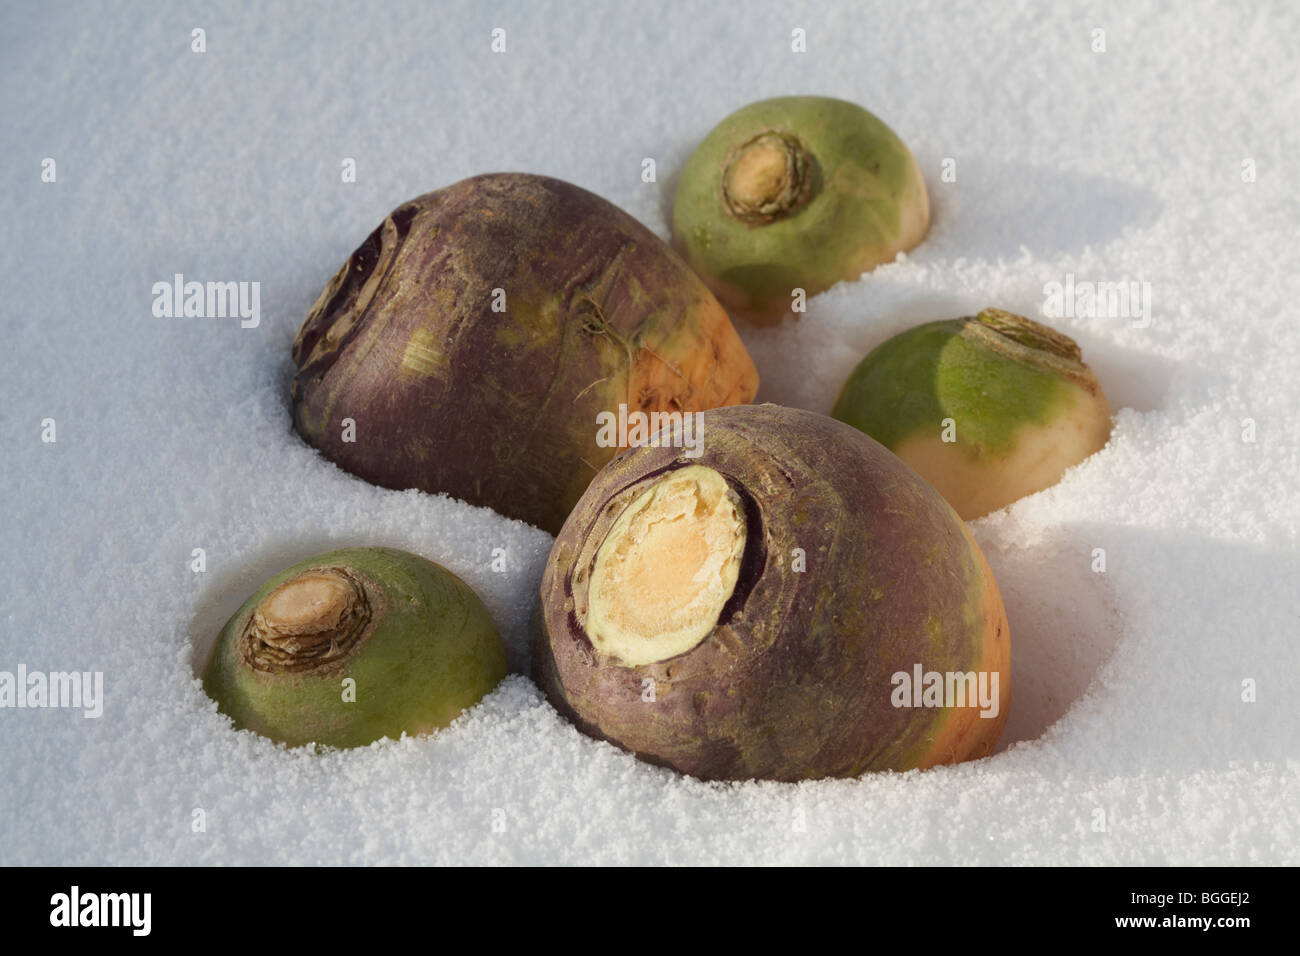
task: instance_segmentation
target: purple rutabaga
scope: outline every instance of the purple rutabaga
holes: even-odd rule
[[[533,675],[555,706],[582,730],[655,762],[704,779],[802,779],[914,768],[984,756],[992,749],[1006,720],[1010,689],[1010,634],[995,580],[970,534],[942,497],[886,449],[854,428],[810,412],[763,404],[703,411],[703,443],[697,458],[671,447],[640,447],[619,454],[592,482],[555,542],[542,581]],[[970,674],[996,697],[982,707],[925,703],[899,683],[921,673]]]
[[[303,324],[294,345],[293,422],[301,436],[344,469],[385,487],[443,492],[556,532],[592,477],[619,449],[598,442],[598,415],[619,411],[679,413],[752,400],[758,375],[725,310],[679,257],[648,230],[607,201],[569,183],[530,174],[481,175],[403,204],[391,213],[332,279]]]

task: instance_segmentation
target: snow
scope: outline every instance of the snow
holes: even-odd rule
[[[0,357],[0,477],[7,496],[0,533],[0,669],[103,671],[104,716],[52,709],[0,710],[0,864],[57,863],[1300,863],[1300,677],[1295,601],[1300,577],[1296,258],[1300,11],[1284,5],[1064,4],[998,7],[963,0],[950,4],[521,4],[389,5],[364,18],[354,6],[7,4],[0,48],[6,347]],[[1053,488],[972,524],[1004,591],[1014,638],[1013,710],[1000,752],[983,761],[929,771],[802,784],[707,785],[652,767],[579,734],[547,705],[527,676],[527,620],[551,539],[540,531],[443,497],[376,489],[334,468],[294,436],[288,423],[289,344],[308,307],[345,257],[398,202],[478,172],[519,169],[567,178],[611,199],[666,237],[675,172],[704,133],[732,109],[766,96],[805,92],[844,96],[880,114],[914,149],[931,190],[935,223],[927,241],[899,261],[812,299],[800,322],[741,331],[763,375],[762,399],[828,411],[843,378],[867,350],[903,327],[996,305],[1040,318],[1048,282],[1150,282],[1150,325],[1122,317],[1045,319],[1077,339],[1118,410],[1112,442]],[[439,735],[326,754],[286,750],[228,725],[195,678],[218,627],[267,574],[329,546],[400,546],[444,563],[480,591],[509,642],[512,675],[477,708]],[[173,277],[261,282],[261,321],[154,317],[152,284]],[[206,28],[207,53],[190,52],[192,28]],[[658,183],[641,182],[642,158],[657,160]],[[340,182],[343,158],[356,159],[357,183]],[[492,28],[506,29],[506,52],[491,53]],[[793,29],[807,30],[807,53],[791,52]],[[57,182],[40,181],[44,158],[56,159]],[[507,572],[491,570],[494,547],[506,549]],[[190,570],[193,549],[206,550],[206,572]],[[55,419],[57,442],[42,442],[43,419]]]

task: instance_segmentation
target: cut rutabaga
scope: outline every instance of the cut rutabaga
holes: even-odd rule
[[[763,404],[716,409],[699,415],[703,438],[698,458],[668,446],[635,448],[620,455],[597,475],[556,540],[542,582],[533,674],[554,705],[582,730],[658,763],[704,779],[803,779],[925,767],[989,754],[1005,722],[1010,698],[1010,634],[995,580],[964,524],[936,492],[884,448],[854,428],[810,412]],[[961,698],[935,693],[933,675],[962,691]]]
[[[223,628],[204,670],[204,689],[239,726],[293,746],[312,742],[339,747],[361,746],[381,738],[423,733],[445,726],[492,689],[505,675],[505,650],[486,608],[470,587],[441,566],[412,554],[385,548],[351,548],[320,554],[274,576],[253,594]]]
[[[443,492],[556,532],[596,471],[617,452],[601,425],[611,416],[675,414],[752,400],[758,375],[724,308],[678,256],[638,222],[597,195],[558,180],[523,174],[493,174],[473,178],[405,203],[392,212],[331,280],[303,324],[294,346],[293,417],[295,428],[308,442],[346,470],[385,487]]]
[[[1072,339],[1027,318],[996,309],[986,309],[974,317],[927,323],[892,337],[864,358],[845,383],[833,410],[833,416],[864,431],[895,452],[940,491],[965,520],[981,516],[1058,482],[1064,471],[1105,446],[1111,429],[1111,410],[1097,380]]]
[[[590,581],[586,631],[594,647],[603,655],[630,665],[649,663],[691,650],[709,633],[736,584],[746,536],[742,505],[719,473],[705,467],[689,466],[674,471],[652,485],[624,510],[597,552]]]
[[[850,280],[920,243],[929,226],[929,203],[924,179],[910,150],[878,117],[851,103],[827,97],[801,96],[771,99],[751,104],[726,117],[701,143],[686,164],[675,197],[673,224],[675,244],[727,307],[769,319],[778,318],[791,308],[795,288],[811,296],[842,280]]]

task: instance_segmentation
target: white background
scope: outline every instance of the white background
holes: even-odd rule
[[[0,863],[561,862],[1300,863],[1300,615],[1297,282],[1300,18],[1294,5],[960,3],[949,4],[378,4],[4,4],[0,44],[0,220],[3,224],[0,375],[0,669],[103,671],[107,702],[99,720],[60,710],[0,710]],[[914,148],[932,194],[934,228],[911,256],[813,299],[801,322],[742,332],[764,377],[760,398],[826,411],[853,364],[885,337],[912,324],[996,305],[1039,318],[1045,282],[1149,281],[1154,305],[1148,329],[1121,318],[1051,319],[1079,341],[1118,411],[1112,443],[1052,489],[974,524],[1007,601],[1014,641],[1013,714],[999,754],[958,768],[801,785],[700,785],[582,737],[543,702],[527,676],[527,618],[550,540],[544,533],[441,497],[374,489],[323,461],[290,431],[287,402],[292,336],[318,292],[350,252],[397,203],[475,173],[518,169],[566,178],[613,200],[666,238],[675,172],[711,125],[747,101],[795,92],[843,96],[878,113]],[[401,546],[448,565],[484,595],[510,646],[513,675],[464,720],[435,737],[325,755],[286,751],[228,725],[194,679],[219,626],[266,575],[328,546]],[[154,318],[151,286],[180,272],[189,279],[261,282],[262,325],[245,330],[235,320]],[[491,548],[507,549],[509,573],[491,572]],[[657,160],[658,183],[641,182],[642,158]],[[206,29],[207,53],[190,52],[192,28]],[[492,28],[507,30],[507,52],[490,52]],[[40,182],[43,158],[57,160],[57,183]],[[190,572],[192,549],[206,549],[207,573]],[[42,419],[57,420],[57,443],[40,441]],[[358,182],[340,182],[341,162],[356,159]],[[793,29],[807,31],[807,53],[791,52]],[[956,160],[957,182],[940,180],[944,158]],[[1091,571],[1095,548],[1106,549],[1107,572]],[[1241,702],[1244,679],[1256,681],[1258,701]]]

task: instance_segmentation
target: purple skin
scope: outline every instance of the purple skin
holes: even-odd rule
[[[959,741],[941,732],[952,711],[892,707],[891,675],[921,662],[927,670],[979,670],[996,641],[1006,651],[1005,619],[986,613],[990,586],[1000,612],[995,586],[964,526],[937,492],[882,446],[848,425],[805,411],[764,404],[703,412],[703,455],[691,460],[672,447],[631,449],[615,458],[591,484],[554,544],[542,583],[533,674],[553,704],[585,733],[626,748],[646,760],[704,779],[800,779],[855,776],[869,770],[902,769],[982,755],[992,748],[1003,721],[981,721]],[[630,668],[600,659],[583,629],[590,574],[597,550],[622,510],[663,472],[692,464],[710,467],[724,476],[746,506],[747,539],[739,580],[713,631],[694,649],[664,661]],[[793,548],[805,549],[806,571],[791,570]],[[653,679],[656,701],[643,701],[644,680]]]
[[[721,306],[676,254],[635,220],[603,199],[568,183],[524,173],[478,176],[401,205],[374,231],[327,286],[297,335],[293,355],[298,370],[291,387],[294,427],[306,441],[344,469],[382,487],[444,492],[555,532],[599,467],[617,451],[596,446],[597,414],[626,402],[631,410],[689,410],[751,400],[758,384],[753,366]],[[345,441],[344,419],[355,421],[355,441]]]

